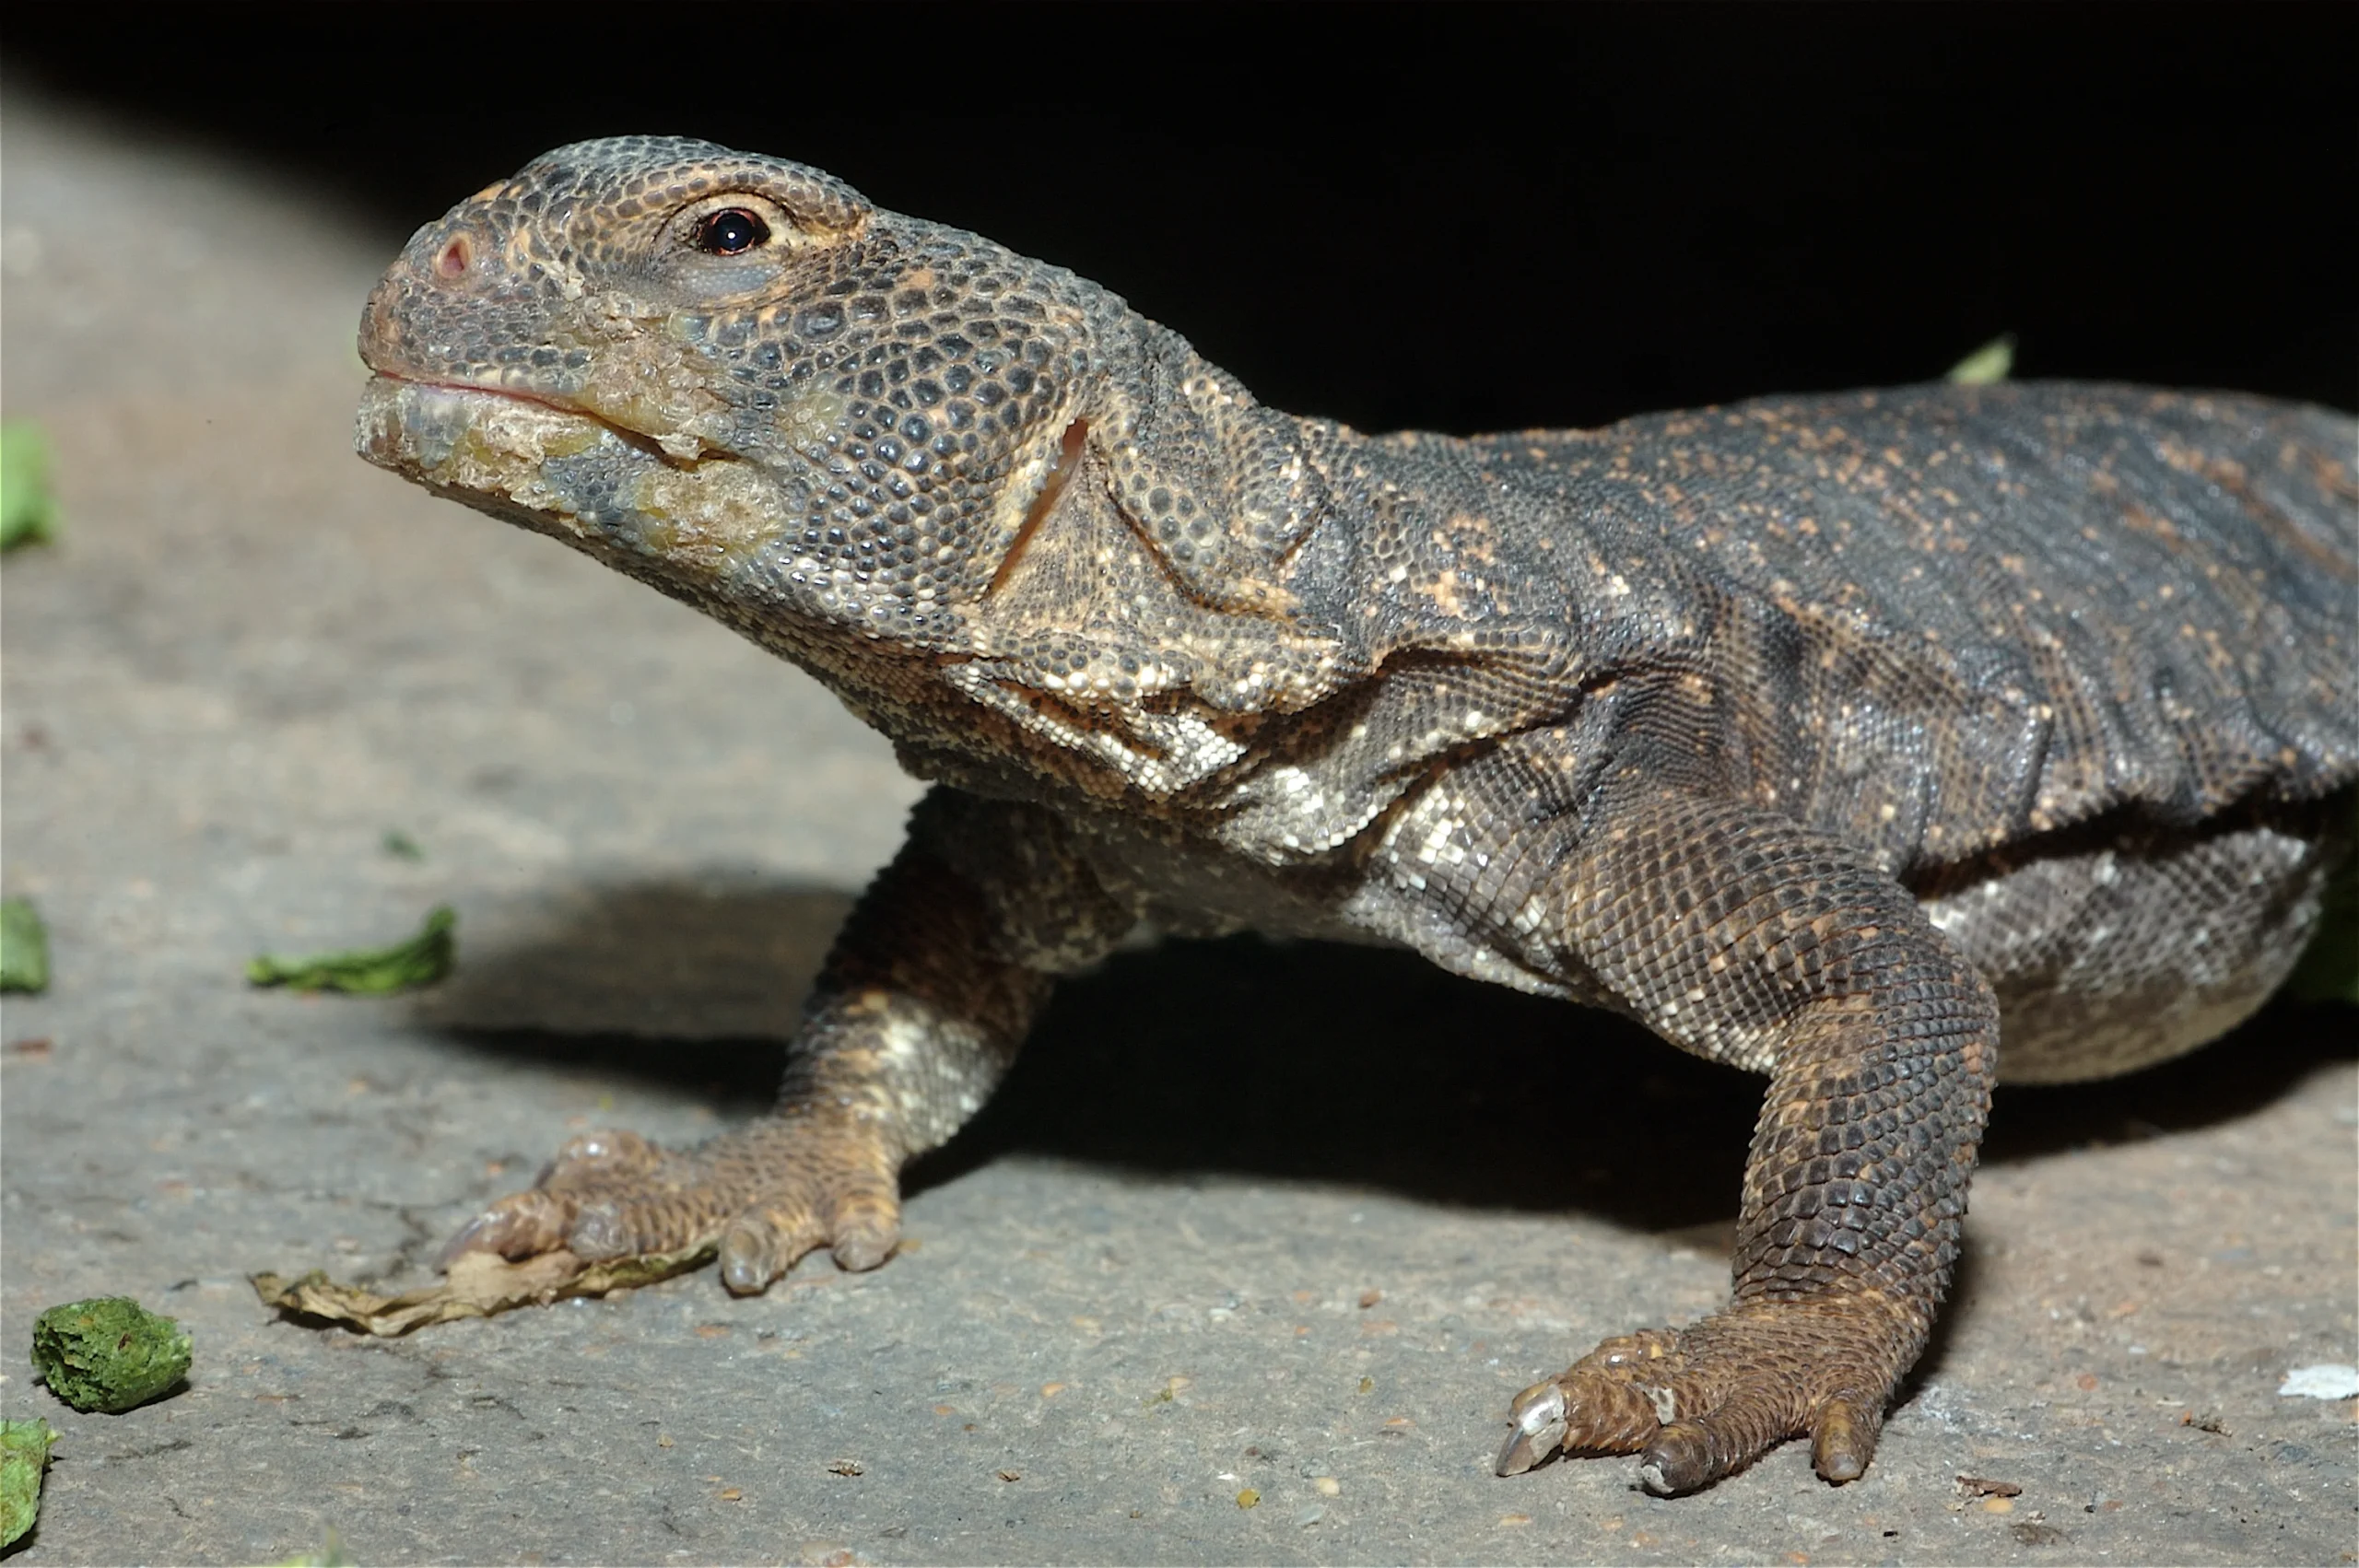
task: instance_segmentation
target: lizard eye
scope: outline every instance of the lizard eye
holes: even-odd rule
[[[757,214],[745,207],[730,207],[712,212],[698,219],[689,234],[689,242],[697,249],[710,254],[725,257],[741,255],[769,241],[770,228]]]

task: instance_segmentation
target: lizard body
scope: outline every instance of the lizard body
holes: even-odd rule
[[[1655,1491],[1692,1491],[1803,1434],[1829,1480],[1856,1477],[1945,1292],[1992,1081],[2097,1077],[2189,1050],[2263,1001],[2313,925],[2359,771],[2353,426],[2341,415],[2253,398],[2088,385],[1940,386],[1759,401],[1575,432],[1378,438],[1273,411],[1107,289],[969,234],[884,211],[816,170],[696,142],[625,137],[558,149],[418,231],[363,316],[362,454],[434,490],[560,539],[712,614],[824,680],[935,787],[842,933],[813,995],[775,1113],[696,1150],[666,1153],[627,1133],[575,1140],[534,1188],[487,1208],[453,1248],[606,1258],[715,1240],[730,1289],[757,1291],[817,1245],[863,1269],[895,1246],[899,1165],[953,1135],[1004,1072],[1055,977],[1092,964],[1143,921],[1177,932],[1255,929],[1404,945],[1460,973],[1626,1012],[1679,1046],[1769,1076],[1745,1183],[1731,1305],[1696,1326],[1617,1339],[1517,1400],[1503,1474],[1556,1450],[1637,1452]]]

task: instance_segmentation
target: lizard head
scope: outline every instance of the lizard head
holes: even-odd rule
[[[1086,364],[1081,282],[956,231],[885,214],[821,171],[695,141],[630,136],[557,148],[420,229],[370,296],[361,322],[359,353],[378,377],[364,405],[358,446],[369,460],[557,536],[690,599],[778,607],[923,645],[940,642],[945,611],[992,569],[1057,456]]]
[[[1315,699],[1335,661],[1324,638],[1278,625],[1299,617],[1294,591],[1248,557],[1289,558],[1312,529],[1320,481],[1290,444],[1294,427],[1105,289],[971,234],[887,212],[817,170],[686,139],[624,137],[563,146],[470,198],[417,233],[368,300],[358,346],[373,372],[357,433],[361,455],[451,497],[555,536],[703,609],[814,671],[895,738],[921,746],[977,721],[977,709],[1150,790],[1174,785],[1238,753],[1233,743],[1194,744],[1195,766],[1168,767],[1170,712],[1108,722],[1110,709],[1207,703],[1233,717]]]

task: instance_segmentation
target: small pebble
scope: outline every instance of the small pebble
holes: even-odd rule
[[[2359,1397],[2359,1367],[2343,1363],[2317,1363],[2291,1369],[2277,1392],[2284,1397],[2306,1397],[2325,1400],[2334,1400]]]

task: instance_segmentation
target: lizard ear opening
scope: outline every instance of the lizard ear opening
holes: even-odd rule
[[[1297,421],[1260,406],[1244,388],[1190,352],[1176,366],[1151,358],[1134,392],[1117,390],[1103,447],[1113,488],[1126,515],[1189,598],[1208,609],[1283,619],[1295,606],[1285,580],[1287,564],[1332,509],[1323,479],[1299,451]]]

